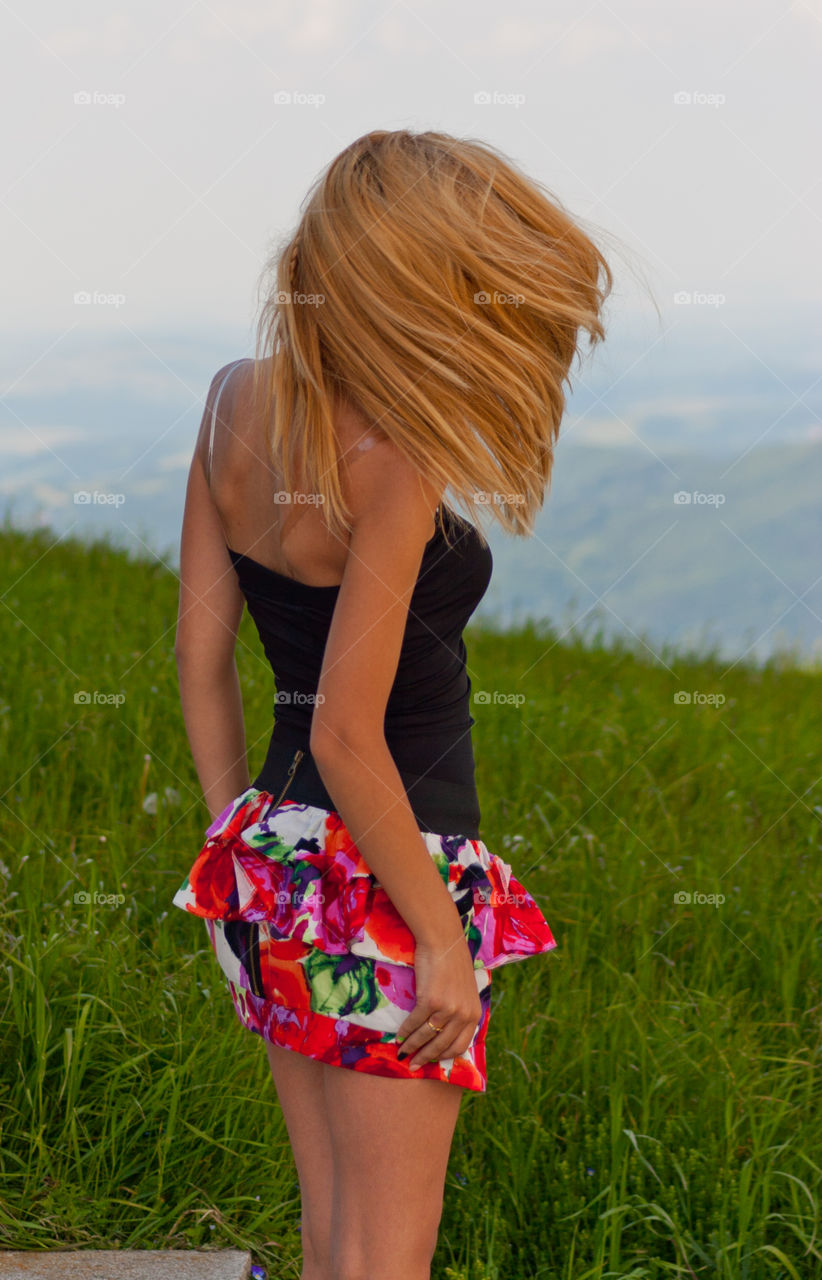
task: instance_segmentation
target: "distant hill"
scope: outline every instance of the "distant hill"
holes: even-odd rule
[[[504,624],[547,615],[559,626],[583,617],[583,629],[598,619],[606,633],[632,630],[656,641],[671,640],[682,646],[713,640],[719,653],[735,656],[749,649],[754,658],[791,644],[822,657],[822,443],[760,447],[741,457],[671,453],[657,457],[643,448],[603,449],[568,445],[558,448],[551,489],[530,543],[489,533],[496,568],[485,604]],[[675,494],[690,494],[690,502],[675,502]]]
[[[558,447],[552,486],[531,541],[509,538],[485,520],[496,564],[492,584],[476,616],[506,626],[528,617],[547,619],[563,629],[577,620],[584,630],[599,625],[605,634],[642,634],[653,648],[664,640],[687,646],[710,642],[720,655],[761,657],[791,644],[806,654],[822,652],[822,588],[818,549],[822,544],[822,442],[781,441],[744,452],[737,427],[724,455],[698,433],[702,452],[647,442],[604,447],[590,440],[609,437],[603,425],[584,418],[564,434]],[[199,411],[188,410],[164,432],[140,422],[132,405],[115,430],[102,431],[99,417],[106,405],[91,407],[88,427],[37,427],[45,448],[18,427],[13,441],[5,440],[0,495],[11,522],[21,528],[40,523],[60,532],[107,534],[140,555],[160,555],[177,566],[185,483]],[[124,495],[120,505],[75,505],[73,492],[96,490]],[[724,501],[673,502],[676,492],[720,496]]]

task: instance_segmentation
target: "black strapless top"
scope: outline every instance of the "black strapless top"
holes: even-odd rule
[[[387,744],[402,779],[415,819],[422,830],[479,838],[480,809],[475,784],[469,699],[472,684],[467,674],[463,629],[488,588],[494,560],[470,523],[445,511],[451,547],[439,527],[424,549],[419,575],[411,598],[398,668],[387,704],[384,725]],[[316,586],[299,582],[229,548],[229,555],[276,680],[275,721],[265,762],[253,785],[296,801],[336,810],[309,752],[310,726],[324,652],[339,586]],[[303,753],[292,773],[288,772],[298,752]]]

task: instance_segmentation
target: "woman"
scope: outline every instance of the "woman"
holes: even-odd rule
[[[317,180],[295,235],[272,259],[277,277],[260,313],[257,358],[224,365],[212,382],[188,483],[181,549],[181,595],[176,648],[186,729],[212,821],[205,844],[173,902],[204,919],[241,1023],[263,1037],[295,1156],[302,1197],[303,1280],[421,1280],[429,1275],[441,1214],[449,1150],[464,1089],[484,1092],[491,969],[554,948],[552,931],[530,894],[480,839],[463,628],[488,587],[493,563],[484,534],[443,500],[447,489],[471,512],[488,511],[510,532],[528,534],[550,478],[553,448],[565,405],[563,390],[581,327],[597,342],[611,276],[604,258],[571,217],[491,147],[439,133],[373,131],[347,147]],[[257,626],[278,686],[275,723],[263,768],[250,785],[234,648],[245,602]]]

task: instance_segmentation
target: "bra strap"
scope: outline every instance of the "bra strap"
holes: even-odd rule
[[[224,388],[231,374],[238,364],[243,363],[245,358],[241,358],[232,363],[221,383],[212,409],[209,439],[207,477],[210,485],[211,479],[212,461],[217,408]]]

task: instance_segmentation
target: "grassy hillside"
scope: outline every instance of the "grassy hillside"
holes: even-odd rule
[[[803,1280],[820,1271],[820,888],[822,690],[819,675],[780,664],[727,669],[709,657],[559,642],[548,627],[501,636],[474,628],[467,635],[476,722],[474,740],[485,838],[537,897],[559,942],[555,952],[494,974],[488,1094],[465,1096],[453,1150],[434,1276],[441,1280],[589,1280],[611,1277]],[[131,561],[121,551],[8,532],[2,536],[2,760],[0,1115],[0,1248],[241,1246],[252,1249],[274,1280],[299,1276],[299,1199],[292,1157],[261,1043],[240,1027],[202,927],[169,901],[199,850],[208,820],[184,734],[173,653],[178,583],[163,566]],[[247,615],[239,652],[252,771],[263,758],[274,686]],[[79,891],[123,896],[120,903],[75,903]],[[96,691],[124,701],[76,703],[75,693]]]

